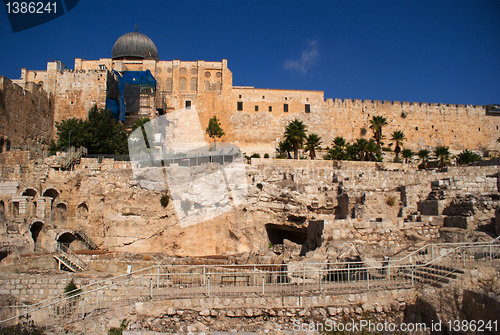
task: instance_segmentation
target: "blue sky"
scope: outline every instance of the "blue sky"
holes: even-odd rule
[[[74,58],[98,59],[110,57],[113,44],[120,35],[135,30],[134,25],[139,24],[138,31],[148,35],[156,44],[161,60],[179,59],[189,61],[199,60],[218,61],[225,58],[233,75],[233,84],[269,88],[303,89],[325,91],[325,98],[343,98],[483,105],[500,102],[500,0],[445,1],[435,0],[357,0],[321,1],[317,0],[215,1],[180,0],[114,1],[80,0],[79,4],[66,14],[48,23],[17,33],[12,33],[5,8],[0,8],[0,74],[13,79],[20,78],[20,68],[45,69],[47,60],[62,60],[69,69],[74,67]]]

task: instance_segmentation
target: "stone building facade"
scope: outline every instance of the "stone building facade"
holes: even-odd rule
[[[85,119],[91,106],[105,107],[116,76],[114,71],[121,73],[125,71],[149,71],[156,81],[156,87],[150,92],[140,92],[139,111],[127,110],[128,125],[139,116],[153,117],[175,110],[196,106],[203,128],[214,114],[218,116],[226,135],[221,140],[237,144],[248,152],[274,152],[288,122],[296,118],[302,120],[310,131],[322,136],[324,146],[330,145],[334,137],[342,136],[351,141],[359,137],[370,138],[369,120],[377,114],[387,118],[388,124],[384,129],[387,139],[394,130],[403,130],[406,136],[405,147],[415,150],[443,145],[448,146],[453,150],[471,149],[484,151],[500,149],[496,140],[500,135],[500,113],[490,113],[482,106],[390,101],[339,99],[325,99],[323,91],[267,89],[233,86],[232,74],[225,59],[215,62],[201,61],[159,60],[155,44],[146,36],[139,33],[129,33],[120,37],[113,47],[113,57],[96,60],[75,59],[74,70],[69,70],[59,61],[47,63],[47,69],[42,71],[22,69],[21,78],[13,82],[26,89],[33,84],[38,84],[52,101],[55,122],[73,117]]]

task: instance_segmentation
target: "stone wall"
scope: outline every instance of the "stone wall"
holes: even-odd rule
[[[279,141],[283,139],[284,129],[289,122],[297,118],[305,123],[309,132],[321,135],[324,146],[330,146],[335,136],[342,136],[351,142],[358,138],[373,138],[369,122],[373,116],[384,116],[389,124],[382,129],[386,137],[385,146],[390,143],[390,134],[397,130],[404,131],[406,138],[402,146],[416,151],[425,148],[431,149],[441,145],[448,146],[454,151],[469,150],[500,152],[500,143],[496,142],[499,133],[500,116],[488,115],[483,106],[412,102],[340,99],[325,99],[322,91],[267,89],[233,86],[233,78],[225,60],[218,62],[194,61],[114,61],[110,59],[88,60],[75,59],[75,70],[67,70],[61,62],[49,62],[46,71],[22,70],[22,78],[14,81],[25,88],[30,83],[38,83],[54,96],[54,121],[60,121],[71,117],[86,118],[91,106],[95,104],[100,108],[105,107],[107,77],[111,70],[150,70],[157,81],[156,96],[150,102],[152,110],[159,108],[166,112],[184,108],[189,104],[196,107],[203,128],[207,126],[210,118],[216,114],[225,132],[223,141],[237,144],[250,156],[253,152],[274,154]]]
[[[35,84],[28,84],[25,90],[8,79],[0,76],[0,153],[16,149],[32,150],[42,152],[47,149],[53,134],[54,112],[54,100],[39,86]]]

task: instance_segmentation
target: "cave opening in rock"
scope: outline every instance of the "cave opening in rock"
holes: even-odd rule
[[[269,241],[273,245],[279,245],[283,244],[285,239],[286,239],[299,245],[303,245],[307,240],[308,235],[307,228],[299,228],[291,226],[284,225],[270,224],[266,224],[266,229]]]
[[[9,256],[10,252],[5,250],[4,251],[0,251],[0,262],[5,258],[8,256]]]
[[[43,223],[38,221],[33,223],[30,229],[31,235],[34,243],[36,244],[40,231],[42,230],[43,224]]]

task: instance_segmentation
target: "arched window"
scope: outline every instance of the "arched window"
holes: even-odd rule
[[[210,82],[209,81],[205,81],[205,91],[210,91]]]
[[[197,90],[197,78],[191,78],[191,83],[190,87],[191,85],[190,89],[192,92],[196,92]]]
[[[221,82],[219,80],[217,83],[216,81],[215,88],[218,92],[219,91],[221,90],[222,86]]]
[[[187,83],[186,78],[180,78],[179,87],[180,85],[180,91],[186,91],[187,89]]]
[[[172,91],[173,82],[171,77],[169,77],[168,79],[167,77],[166,86],[166,91]]]

